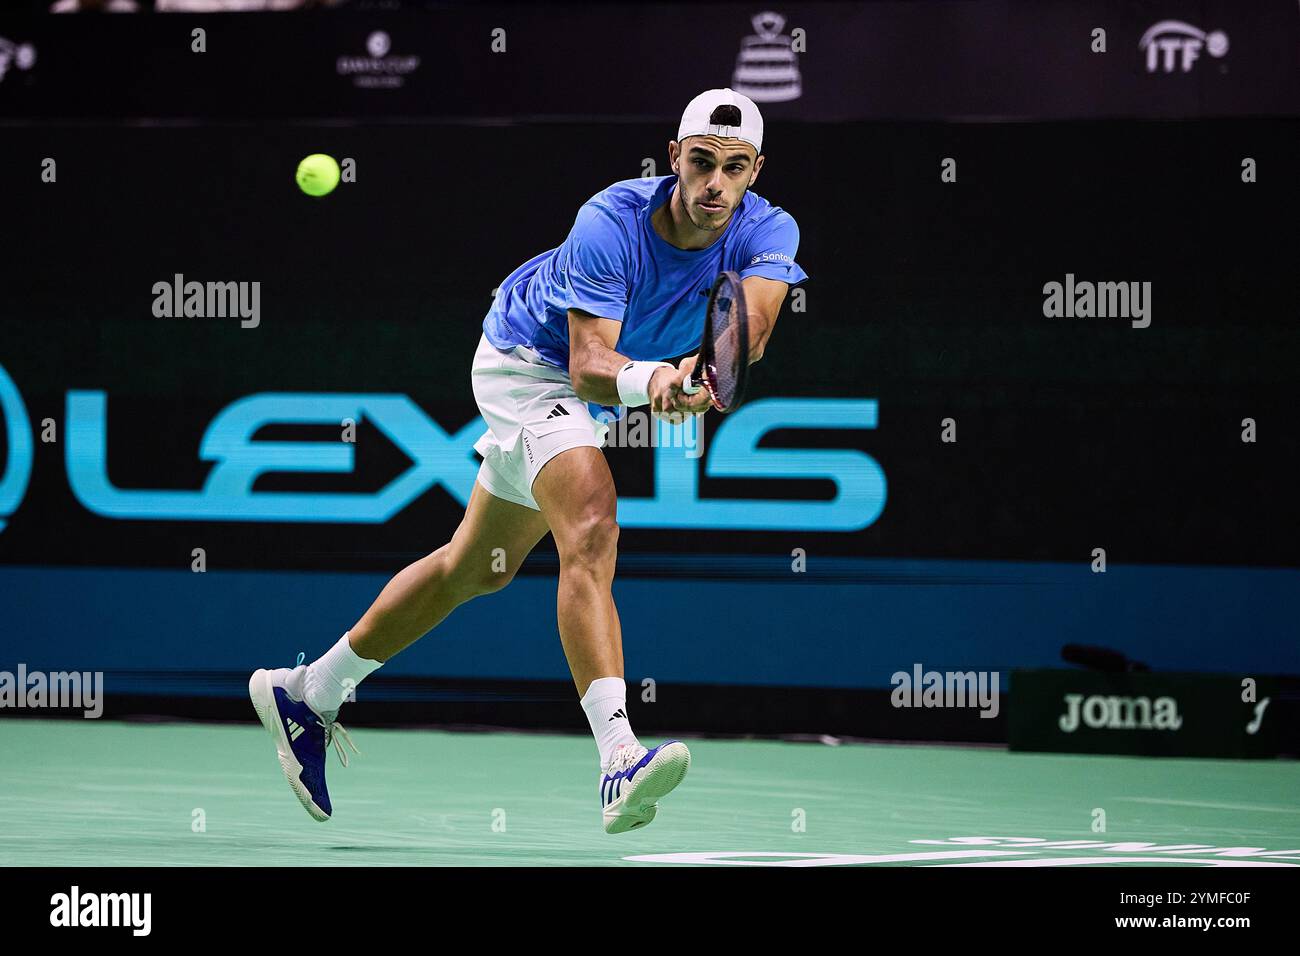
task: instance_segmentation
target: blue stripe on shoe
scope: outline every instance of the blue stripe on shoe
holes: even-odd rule
[[[333,814],[325,778],[325,764],[327,752],[325,741],[325,730],[318,716],[305,702],[292,700],[282,686],[274,686],[273,692],[279,720],[290,742],[290,747],[296,759],[301,766],[300,779],[315,804],[327,815]]]
[[[607,806],[621,794],[621,786],[623,781],[630,781],[641,770],[665,747],[680,742],[675,740],[668,740],[651,749],[648,749],[645,755],[632,767],[614,774],[605,774],[602,779],[600,789],[602,807]]]

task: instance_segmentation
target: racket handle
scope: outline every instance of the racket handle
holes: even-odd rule
[[[692,395],[696,394],[700,391],[702,386],[694,381],[694,377],[693,372],[684,379],[682,386],[682,393]]]

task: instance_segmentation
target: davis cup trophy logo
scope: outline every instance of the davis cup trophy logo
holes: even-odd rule
[[[750,19],[756,34],[742,38],[740,51],[730,85],[732,89],[747,96],[755,102],[781,102],[797,99],[802,91],[800,74],[791,36],[782,33],[786,20],[781,14],[767,11],[755,15]]]
[[[0,475],[0,531],[5,527],[6,520],[19,506],[24,496],[31,473],[33,454],[33,438],[25,406],[15,384],[1,365],[0,368],[0,414],[3,418],[7,451],[3,475]]]

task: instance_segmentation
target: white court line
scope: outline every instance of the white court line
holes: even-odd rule
[[[1279,807],[1239,804],[1229,804],[1157,798],[1117,797],[1113,799],[1131,802],[1164,805],[1171,805],[1215,809],[1300,814],[1300,807]]]
[[[622,858],[627,861],[678,864],[686,863],[743,866],[809,867],[921,861],[997,856],[1026,856],[1026,852],[997,850],[960,850],[956,851],[866,855],[831,853],[802,853],[763,851],[687,852],[630,856]],[[774,859],[753,859],[765,857]]]
[[[1296,867],[1300,864],[1231,858],[1141,857],[1065,857],[1053,858],[1038,857],[1031,859],[990,861],[967,863],[936,864],[946,868],[969,867],[1045,867],[1138,864],[1148,867],[1160,863],[1238,868],[1249,867]]]

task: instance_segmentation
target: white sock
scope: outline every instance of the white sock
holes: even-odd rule
[[[381,662],[359,657],[351,648],[348,635],[346,631],[342,638],[321,657],[309,665],[303,679],[303,700],[318,713],[336,712],[347,699],[353,699],[356,686],[366,677],[381,666]]]
[[[615,749],[621,744],[638,745],[638,741],[631,729],[626,710],[626,686],[623,678],[607,677],[592,681],[580,702],[587,716],[598,747],[601,770],[605,769]]]

